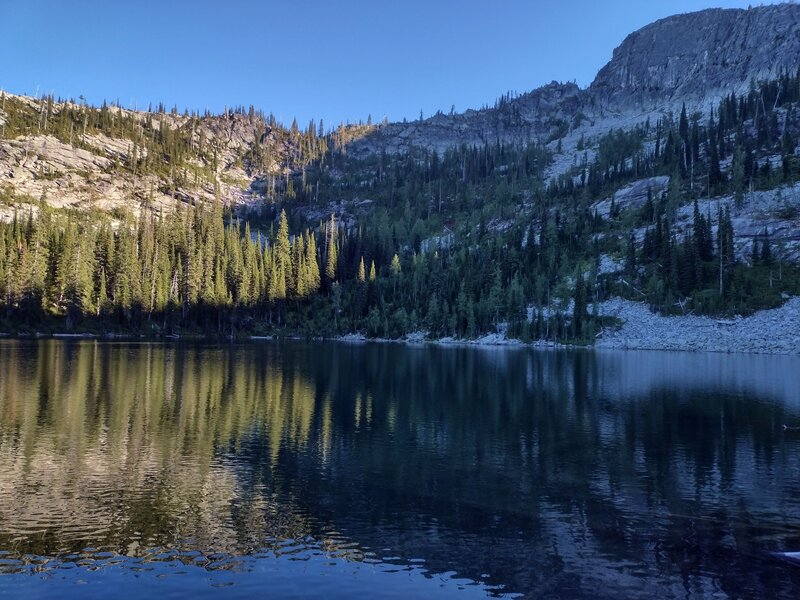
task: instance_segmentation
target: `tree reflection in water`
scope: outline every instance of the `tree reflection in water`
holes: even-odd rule
[[[781,426],[800,422],[800,362],[797,358],[614,352],[547,352],[377,345],[278,343],[224,346],[78,342],[2,342],[0,349],[0,549],[8,551],[5,571],[49,557],[86,561],[88,547],[101,556],[157,556],[211,566],[238,557],[294,553],[310,547],[353,561],[424,565],[427,573],[449,573],[534,596],[597,597],[708,594],[791,597],[800,581],[797,568],[772,558],[770,551],[800,549],[800,435]]]

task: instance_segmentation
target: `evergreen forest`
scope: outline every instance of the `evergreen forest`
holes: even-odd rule
[[[651,309],[665,314],[742,314],[779,305],[787,295],[800,294],[800,270],[765,230],[736,247],[735,216],[753,192],[792,188],[800,176],[800,73],[786,73],[773,80],[751,84],[748,95],[729,94],[708,114],[681,112],[580,141],[572,168],[554,178],[547,171],[561,148],[561,137],[524,144],[495,143],[435,150],[416,148],[400,154],[349,155],[348,141],[382,127],[371,123],[326,131],[321,123],[286,127],[250,108],[233,111],[273,131],[269,144],[255,143],[239,156],[240,163],[264,183],[262,202],[245,210],[213,203],[180,202],[174,211],[157,210],[139,197],[137,210],[80,210],[52,208],[44,198],[19,197],[11,187],[0,188],[0,204],[13,208],[13,217],[0,223],[0,330],[22,333],[57,331],[162,335],[204,334],[221,336],[274,335],[331,336],[360,332],[370,337],[395,338],[421,331],[429,337],[473,338],[499,330],[519,339],[587,343],[614,321],[600,315],[599,304],[615,296],[646,302]],[[45,98],[38,107],[9,98],[2,136],[11,139],[39,130],[80,148],[87,131],[130,140],[133,149],[110,168],[134,177],[157,172],[168,190],[215,180],[216,141],[196,134],[210,115],[188,114],[177,120],[161,106],[135,118],[106,106],[95,108]],[[665,190],[651,192],[641,207],[615,207],[613,193],[630,183],[660,176],[669,177]],[[499,119],[514,119],[514,101],[502,101],[492,109]],[[279,153],[287,167],[285,176],[268,175],[265,167]],[[612,198],[608,212],[597,211],[597,201]],[[784,219],[796,219],[796,208],[787,203]],[[690,211],[689,229],[678,222]],[[608,271],[604,259],[619,267]]]

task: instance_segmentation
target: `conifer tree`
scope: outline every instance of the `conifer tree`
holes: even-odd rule
[[[316,240],[313,232],[308,232],[307,237],[305,262],[307,266],[308,280],[308,291],[312,294],[320,290],[320,271],[317,256]]]
[[[328,227],[327,253],[326,268],[326,276],[328,281],[332,282],[336,280],[336,274],[338,257],[337,240],[337,228],[334,214],[331,214],[331,216]]]
[[[501,272],[499,266],[497,266],[494,271],[494,275],[492,285],[489,291],[488,298],[488,311],[491,318],[492,325],[497,326],[500,319],[500,313],[502,306],[502,285]]]
[[[363,255],[360,260],[358,270],[358,274],[357,278],[360,283],[364,283],[366,279],[365,267],[363,257]]]
[[[573,327],[575,336],[580,337],[584,331],[584,325],[588,316],[587,309],[587,297],[586,284],[584,278],[583,273],[578,273],[574,296]]]
[[[755,266],[759,262],[761,258],[761,254],[759,250],[759,237],[757,233],[753,238],[751,249],[751,266]]]
[[[97,313],[98,316],[103,315],[107,309],[108,300],[107,281],[105,269],[102,269],[100,275],[100,281],[96,305]]]
[[[628,277],[631,278],[635,277],[636,271],[636,258],[635,237],[633,233],[630,234],[627,246],[625,266],[625,272]]]
[[[8,277],[8,265],[9,263],[7,255],[7,251],[5,230],[4,228],[0,230],[0,306],[4,300],[7,301],[5,297],[6,288],[6,284]]]
[[[306,252],[304,234],[296,237],[292,246],[293,264],[293,290],[296,298],[304,298],[308,292],[308,286],[307,282],[308,276],[305,261],[305,256]]]
[[[278,230],[275,240],[273,254],[273,269],[272,267],[273,293],[271,299],[276,300],[282,300],[286,299],[288,290],[287,281],[290,279],[292,271],[292,261],[288,222],[286,217],[285,210],[281,210]]]
[[[763,264],[767,265],[771,265],[772,261],[772,252],[770,240],[769,236],[769,232],[765,229],[763,234],[761,247],[760,260]]]
[[[734,192],[735,204],[738,210],[743,207],[745,181],[744,152],[740,144],[737,144],[734,151],[732,167],[732,185]]]

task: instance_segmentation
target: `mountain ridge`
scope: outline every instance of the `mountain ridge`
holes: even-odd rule
[[[605,127],[623,126],[633,118],[644,119],[679,110],[684,102],[692,109],[707,109],[720,99],[722,95],[746,90],[752,81],[776,76],[782,69],[794,70],[800,66],[800,4],[787,3],[744,9],[714,8],[674,15],[653,22],[631,33],[613,50],[611,59],[598,72],[591,84],[583,89],[574,84],[552,82],[507,101],[508,109],[521,117],[518,127],[510,131],[493,123],[498,119],[484,118],[475,133],[442,144],[435,133],[443,128],[443,119],[452,118],[454,132],[459,131],[459,118],[496,110],[470,111],[454,116],[438,114],[420,123],[394,123],[386,133],[380,130],[356,143],[355,151],[364,154],[380,151],[403,151],[414,145],[440,150],[445,147],[482,140],[515,142],[520,140],[549,142],[558,131],[556,127],[542,127],[542,121],[581,119],[604,122]],[[693,41],[701,47],[678,53],[674,48],[676,38]],[[720,40],[724,40],[721,64],[707,61]],[[542,99],[551,100],[553,90],[558,90],[568,101],[542,106]],[[763,41],[774,33],[771,43],[763,46]],[[727,28],[726,35],[719,31]]]
[[[671,16],[651,23],[627,35],[588,87],[552,82],[516,97],[502,97],[495,106],[451,114],[438,113],[426,119],[369,126],[342,127],[324,137],[326,146],[342,148],[349,156],[362,158],[382,153],[399,154],[415,149],[445,151],[448,147],[543,143],[556,153],[549,177],[556,177],[567,171],[579,150],[580,141],[614,128],[630,129],[650,118],[653,122],[687,105],[690,111],[710,109],[721,96],[747,88],[752,80],[800,66],[800,6],[792,3],[746,9],[711,9]],[[27,125],[10,139],[0,136],[0,185],[34,199],[61,197],[60,206],[95,206],[110,210],[130,201],[162,208],[181,202],[207,202],[219,199],[232,205],[254,205],[282,185],[280,179],[304,173],[309,161],[298,136],[258,115],[233,112],[192,118],[176,114],[147,112],[109,107],[109,114],[127,115],[141,124],[151,122],[148,133],[152,138],[164,124],[179,133],[193,154],[180,174],[137,173],[135,163],[142,155],[133,156],[138,135],[140,154],[145,142],[141,134],[116,137],[99,130],[82,140],[82,149],[95,155],[90,159],[70,150],[75,138],[72,130],[59,141],[48,138],[46,110],[74,110],[78,105],[47,107],[49,100],[7,95],[28,108]],[[0,121],[5,135],[7,116],[0,107]],[[128,170],[108,171],[121,162]],[[209,143],[207,153],[202,151],[203,140]],[[0,210],[5,219],[12,213]]]

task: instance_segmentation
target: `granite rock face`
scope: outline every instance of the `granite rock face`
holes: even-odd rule
[[[636,181],[620,189],[614,193],[613,198],[608,198],[592,205],[592,209],[600,216],[604,218],[608,218],[613,207],[618,210],[624,210],[634,208],[641,208],[646,204],[648,197],[656,198],[668,187],[670,177],[666,176],[657,176]]]
[[[65,142],[47,133],[32,130],[30,134],[11,139],[0,139],[0,190],[11,189],[18,197],[34,200],[45,199],[50,206],[65,208],[113,210],[119,208],[171,209],[182,203],[222,202],[237,205],[252,202],[252,186],[258,177],[281,175],[287,171],[290,158],[296,149],[259,117],[230,112],[220,115],[207,116],[195,121],[181,115],[150,113],[111,107],[110,112],[144,121],[151,118],[155,128],[177,129],[190,127],[193,147],[212,148],[217,161],[211,165],[209,149],[203,158],[199,153],[188,161],[191,168],[212,170],[213,182],[205,181],[195,184],[189,180],[182,186],[176,187],[164,177],[153,173],[133,175],[129,169],[115,169],[114,164],[129,161],[134,148],[133,139],[113,138],[103,134],[76,135],[85,147]],[[257,141],[271,160],[257,171],[242,158]],[[43,105],[43,101],[32,98],[4,94],[39,111]],[[0,203],[0,220],[13,218],[14,206]],[[147,150],[141,146],[136,150],[139,157],[146,156]],[[56,104],[53,112],[62,111],[63,105]],[[0,109],[0,127],[6,118]]]
[[[629,35],[614,52],[612,60],[601,70],[588,90],[595,99],[616,108],[659,105],[672,100],[692,102],[705,100],[721,89],[748,88],[750,81],[773,76],[785,68],[795,70],[800,64],[800,4],[781,4],[748,9],[713,9],[678,15],[657,21]]]

